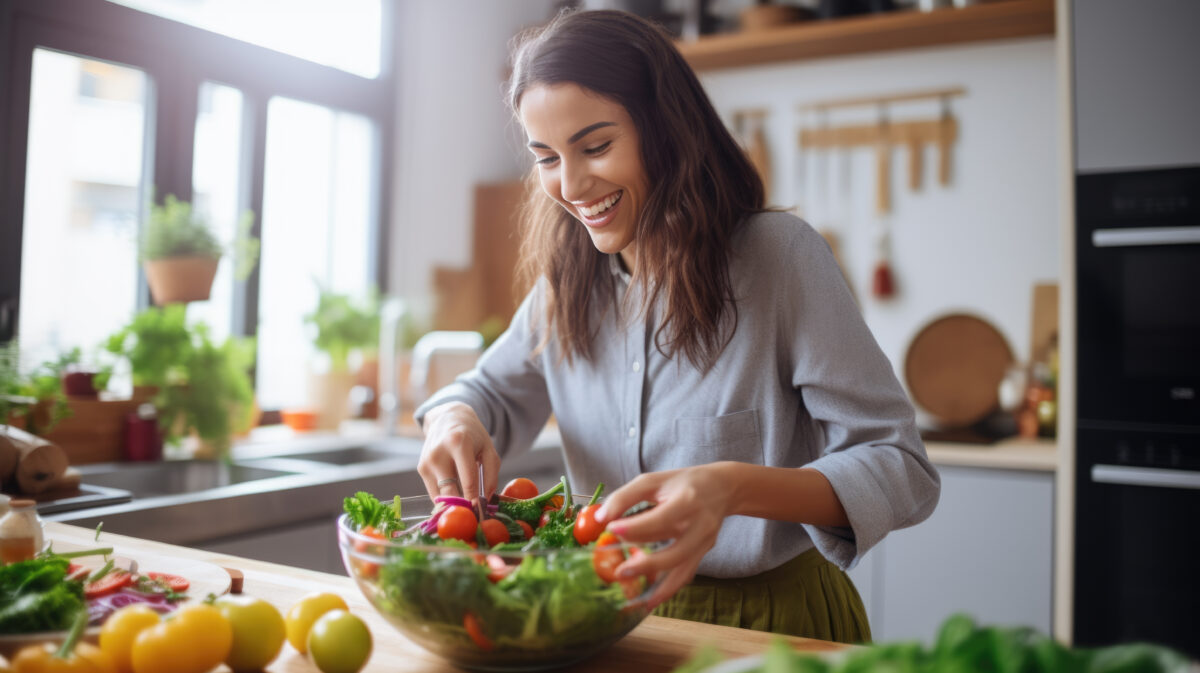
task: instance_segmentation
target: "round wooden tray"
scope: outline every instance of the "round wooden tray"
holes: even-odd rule
[[[950,314],[934,320],[921,329],[910,344],[905,359],[904,373],[909,390],[915,402],[935,419],[943,429],[967,427],[983,419],[998,407],[998,387],[1015,358],[1006,339],[995,327],[983,319],[967,314]]]

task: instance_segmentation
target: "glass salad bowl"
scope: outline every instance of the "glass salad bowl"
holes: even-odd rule
[[[491,548],[486,543],[474,548],[463,542],[441,540],[428,522],[438,507],[425,495],[397,499],[400,527],[386,536],[364,526],[361,531],[348,514],[338,519],[338,543],[346,569],[370,603],[407,638],[459,666],[482,671],[537,670],[555,668],[589,657],[621,639],[649,614],[646,600],[657,585],[643,578],[616,581],[611,570],[631,554],[641,553],[639,548],[604,537],[585,546],[531,549],[530,543],[512,542]],[[579,508],[588,503],[588,496],[572,498]],[[393,501],[382,503],[391,509]]]

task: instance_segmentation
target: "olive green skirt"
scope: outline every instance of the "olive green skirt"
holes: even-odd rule
[[[751,577],[723,579],[698,576],[655,610],[654,615],[846,643],[868,643],[871,638],[867,615],[861,599],[850,578],[814,548],[778,567]]]

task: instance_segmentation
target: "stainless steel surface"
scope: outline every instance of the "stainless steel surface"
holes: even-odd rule
[[[89,486],[99,486],[126,490],[138,497],[146,497],[189,493],[292,474],[297,472],[240,464],[206,460],[183,460],[137,463],[126,462],[85,465],[78,467],[82,475],[82,483]]]
[[[1092,232],[1092,244],[1097,247],[1124,247],[1154,245],[1171,245],[1200,243],[1200,226],[1187,226],[1185,227],[1131,228],[1121,228],[1099,229]]]
[[[1093,482],[1154,487],[1200,489],[1200,472],[1180,470],[1097,464],[1091,467],[1091,477]]]

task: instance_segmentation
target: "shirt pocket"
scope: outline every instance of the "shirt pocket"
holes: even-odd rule
[[[687,417],[677,418],[674,423],[674,440],[671,452],[671,468],[705,464],[724,460],[763,465],[764,459],[757,409],[750,409],[714,417]],[[657,467],[653,469],[669,469],[666,467]]]

